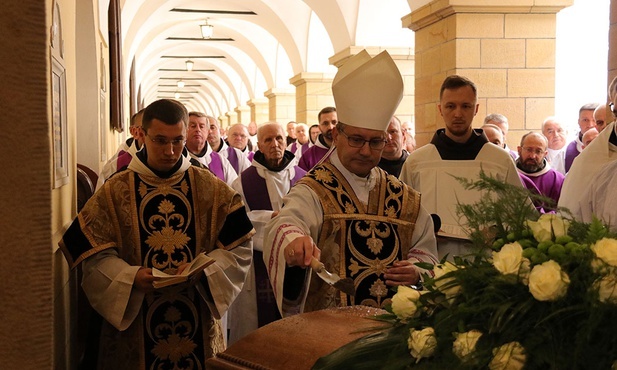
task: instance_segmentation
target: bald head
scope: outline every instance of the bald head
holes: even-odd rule
[[[501,148],[505,148],[504,137],[502,130],[497,126],[493,124],[484,124],[481,128],[486,136],[489,142],[493,143]]]
[[[257,143],[259,151],[263,154],[266,166],[270,169],[274,169],[280,166],[283,160],[286,146],[286,140],[285,131],[281,125],[276,122],[269,122],[260,126],[257,131]]]

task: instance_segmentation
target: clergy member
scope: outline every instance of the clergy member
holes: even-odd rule
[[[423,204],[429,212],[437,214],[441,219],[441,228],[438,233],[438,250],[440,259],[447,255],[451,258],[457,255],[465,255],[471,251],[466,247],[468,234],[464,226],[467,222],[459,218],[456,210],[459,203],[472,204],[482,198],[482,192],[473,189],[467,190],[455,177],[462,177],[473,181],[479,179],[480,170],[505,182],[522,186],[514,162],[508,152],[490,143],[480,129],[472,129],[472,122],[478,111],[476,84],[463,76],[451,75],[444,80],[440,89],[440,102],[437,107],[446,127],[436,131],[430,143],[414,151],[407,159],[401,172],[400,179],[421,193],[423,197]]]
[[[346,62],[338,71],[333,81],[332,89],[340,120],[332,131],[333,152],[307,173],[283,199],[284,205],[279,214],[266,225],[264,259],[279,308],[283,316],[337,306],[362,305],[384,307],[390,303],[393,292],[390,287],[419,284],[422,270],[413,263],[420,262],[435,263],[436,246],[432,219],[420,203],[420,194],[377,166],[386,142],[386,129],[403,95],[403,83],[399,70],[386,50],[372,59],[366,51],[361,51]],[[352,278],[356,291],[353,296],[338,290],[323,281],[309,268],[312,258],[320,259],[327,270],[344,278]]]
[[[218,153],[229,161],[237,174],[239,174],[250,166],[250,161],[244,153],[238,149],[230,146],[225,142],[221,136],[221,129],[218,121],[214,117],[208,116],[207,117],[209,124],[209,129],[207,139],[213,151]]]
[[[106,181],[117,172],[126,169],[135,153],[140,150],[143,145],[140,138],[139,131],[141,130],[143,113],[143,108],[142,110],[134,114],[131,118],[129,130],[132,136],[123,143],[119,148],[117,153],[105,164],[98,177],[96,186],[96,190],[100,189],[104,183]]]
[[[191,165],[184,148],[188,118],[186,108],[176,100],[163,99],[151,103],[144,111],[141,137],[144,141],[144,148],[134,156],[127,169],[111,178],[89,200],[62,238],[60,246],[72,269],[81,263],[83,270],[83,289],[91,305],[104,319],[101,330],[98,368],[113,369],[161,369],[184,368],[188,363],[194,368],[203,368],[206,359],[225,349],[220,320],[243,286],[252,258],[251,238],[254,232],[240,196],[206,169]],[[178,274],[202,252],[216,261],[188,282],[155,289],[153,283],[157,279],[153,274],[154,268],[169,274]]]
[[[230,332],[229,342],[232,343],[252,331],[275,320],[280,318],[270,283],[263,260],[263,241],[265,224],[281,209],[283,196],[287,194],[290,189],[306,172],[296,165],[295,156],[289,151],[285,150],[285,132],[280,124],[271,122],[258,127],[258,150],[255,154],[252,166],[240,174],[232,186],[236,191],[242,195],[250,219],[257,232],[253,239],[253,267],[242,291],[230,309],[228,325]]]
[[[314,145],[304,152],[298,163],[300,167],[307,171],[313,167],[329,154],[330,149],[332,145],[332,133],[338,121],[337,112],[336,107],[325,107],[318,113],[319,127],[320,133],[315,142]]]
[[[564,175],[553,169],[547,160],[548,151],[547,150],[548,140],[540,133],[529,132],[522,137],[520,145],[518,148],[519,157],[516,162],[516,166],[518,171],[528,177],[534,184],[536,189],[544,196],[553,200],[555,204],[551,205],[542,204],[542,206],[545,211],[555,210],[557,204],[559,200],[564,179]]]
[[[190,157],[197,161],[204,167],[209,169],[220,179],[230,186],[237,177],[237,174],[229,161],[217,152],[213,151],[207,141],[209,126],[208,116],[202,112],[189,112],[189,123],[187,133],[186,147],[189,151]]]

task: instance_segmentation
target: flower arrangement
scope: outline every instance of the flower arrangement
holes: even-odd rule
[[[386,324],[372,333],[341,348],[316,362],[314,369],[352,368],[357,369],[482,369],[501,370],[534,369],[617,369],[617,240],[609,228],[596,219],[591,224],[583,224],[556,214],[537,214],[529,200],[532,196],[524,190],[505,184],[481,174],[479,182],[466,182],[466,186],[485,190],[488,195],[474,205],[459,205],[459,213],[467,218],[475,253],[465,258],[455,257],[450,261],[442,260],[438,266],[421,265],[435,274],[424,276],[424,288],[419,290],[403,286],[399,287],[386,314],[375,317]]]

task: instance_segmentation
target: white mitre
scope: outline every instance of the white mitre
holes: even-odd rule
[[[339,69],[332,83],[332,90],[336,108],[338,121],[351,126],[368,129],[386,131],[390,121],[403,97],[403,81],[400,73],[395,63],[387,51],[382,52],[372,59],[366,50],[362,50],[344,63]]]

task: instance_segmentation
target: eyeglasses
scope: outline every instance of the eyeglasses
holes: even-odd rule
[[[614,118],[617,118],[617,108],[616,110],[613,103],[609,103],[609,107],[612,113]]]
[[[170,140],[163,138],[158,137],[154,137],[154,138],[147,134],[146,135],[155,145],[163,147],[165,146],[169,146],[170,144],[175,147],[179,147],[184,145],[186,143],[186,139],[184,138]]]
[[[545,152],[544,150],[540,149],[536,149],[528,147],[521,148],[529,154],[533,154],[532,153],[537,155],[538,156],[542,156]]]
[[[380,139],[376,138],[368,140],[357,136],[348,136],[342,129],[338,131],[347,138],[348,144],[351,147],[358,148],[362,148],[365,143],[369,143],[370,149],[375,150],[380,150],[384,148],[386,144],[386,139]]]

